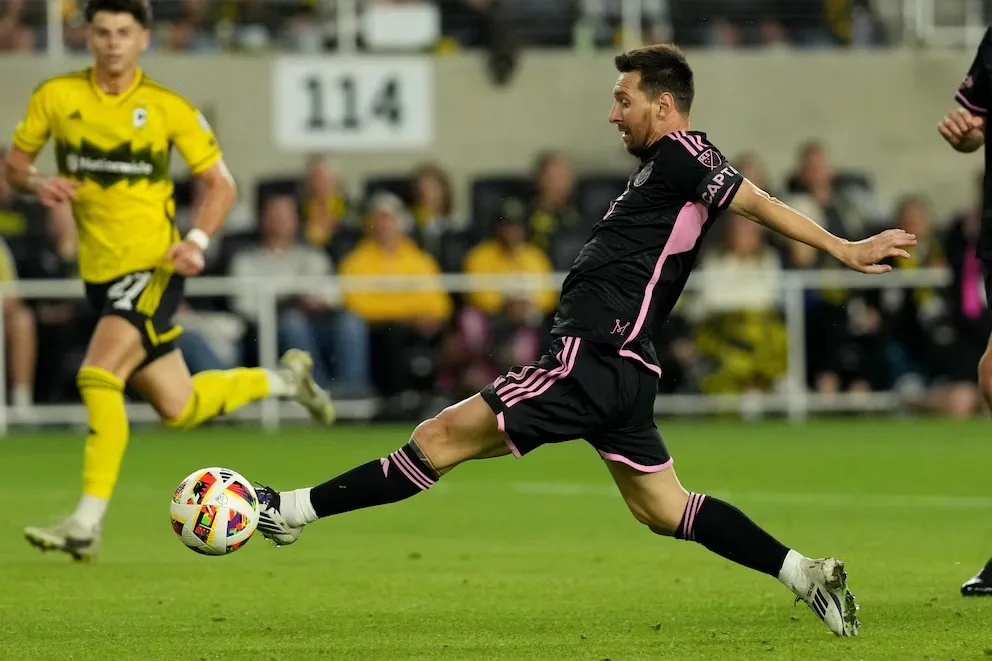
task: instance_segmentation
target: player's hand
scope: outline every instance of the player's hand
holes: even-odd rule
[[[880,264],[883,260],[893,257],[909,258],[911,254],[905,249],[916,245],[917,241],[916,236],[899,229],[890,229],[864,240],[856,242],[849,242],[843,245],[837,257],[844,265],[854,270],[864,273],[878,274],[892,271],[891,265]]]
[[[56,207],[65,202],[76,198],[75,191],[80,185],[80,183],[61,177],[50,177],[41,179],[35,184],[34,189],[35,193],[43,205],[49,208]]]
[[[171,261],[176,272],[185,277],[190,277],[195,276],[202,272],[205,266],[205,260],[202,249],[193,242],[188,240],[184,240],[171,246],[167,254],[167,259]]]
[[[981,145],[984,138],[985,119],[972,113],[964,108],[958,108],[948,113],[938,126],[938,131],[947,142],[956,148],[963,147],[976,147]]]

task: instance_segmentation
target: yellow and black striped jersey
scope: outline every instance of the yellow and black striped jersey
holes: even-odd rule
[[[91,68],[45,80],[32,95],[24,118],[15,129],[13,145],[29,154],[40,152],[50,137],[53,141],[60,175],[80,182],[73,210],[79,232],[79,257],[81,277],[87,282],[104,283],[127,273],[161,266],[169,246],[179,238],[174,223],[173,183],[170,176],[171,149],[174,144],[194,175],[205,171],[221,159],[221,151],[212,130],[202,114],[182,96],[153,81],[139,70],[132,85],[120,95],[110,95],[98,88]]]

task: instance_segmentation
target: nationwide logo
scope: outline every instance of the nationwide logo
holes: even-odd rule
[[[92,181],[105,189],[122,181],[132,184],[142,181],[154,182],[166,179],[169,171],[169,150],[154,151],[149,146],[135,151],[130,143],[124,143],[107,151],[83,139],[78,147],[66,142],[61,141],[56,144],[56,155],[60,173],[76,179]]]

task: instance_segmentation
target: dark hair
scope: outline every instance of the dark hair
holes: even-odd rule
[[[98,12],[121,13],[128,13],[144,28],[148,28],[152,18],[152,11],[148,0],[88,0],[84,10],[84,15],[87,23],[91,23]]]
[[[641,76],[639,89],[652,98],[656,98],[666,91],[674,98],[677,110],[688,115],[694,96],[693,72],[681,50],[676,45],[665,43],[634,49],[615,56],[615,67],[621,73],[639,72]]]
[[[431,163],[427,163],[417,167],[410,181],[410,188],[409,195],[410,199],[416,202],[419,194],[419,180],[424,177],[433,178],[438,181],[442,190],[442,207],[441,212],[446,215],[450,215],[453,207],[453,192],[451,182],[447,173],[438,165]]]

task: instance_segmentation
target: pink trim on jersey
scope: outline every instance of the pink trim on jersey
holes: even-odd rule
[[[522,458],[522,454],[514,443],[507,434],[504,440],[509,449],[514,457],[518,459]]]
[[[579,342],[576,337],[566,337],[562,348],[555,357],[560,366],[550,371],[543,369],[535,369],[534,373],[523,383],[515,384],[509,384],[496,393],[508,408],[518,401],[517,398],[540,388],[546,383],[552,382],[561,377],[564,370],[571,370],[568,366],[568,357]]]
[[[706,147],[701,136],[690,134],[687,131],[686,136],[693,144],[697,146],[701,154],[704,150],[705,152]]]
[[[723,207],[724,204],[728,198],[735,189],[735,187],[731,186],[724,195],[719,202],[717,206],[719,208]]]
[[[660,472],[667,469],[671,468],[673,464],[673,459],[670,459],[662,464],[653,466],[639,464],[621,455],[614,453],[610,453],[599,451],[599,453],[603,459],[612,461],[622,463],[641,472],[648,473]]]
[[[504,412],[499,412],[496,416],[498,430],[505,433],[505,419]]]
[[[956,100],[963,105],[968,109],[981,114],[987,114],[987,109],[979,106],[975,104],[970,101],[960,92],[958,92],[955,97]]]
[[[555,383],[566,377],[573,369],[581,342],[579,338],[570,338],[574,341],[560,366],[551,372],[543,379],[536,382],[524,392],[514,394],[512,399],[508,398],[503,400],[506,407],[510,408],[518,403],[541,395]]]
[[[703,203],[688,203],[684,205],[677,217],[670,235],[657,262],[651,278],[646,287],[639,313],[632,330],[620,349],[620,355],[627,357],[634,353],[626,349],[627,345],[637,337],[645,321],[649,310],[655,287],[659,281],[665,263],[669,256],[691,251],[699,239],[708,216],[708,209]],[[642,359],[639,360],[646,365],[653,367]],[[660,367],[652,366],[657,368],[657,373],[660,374]]]
[[[660,377],[662,373],[661,367],[648,362],[638,354],[630,350],[621,348],[618,353],[622,357],[635,360],[643,364],[648,369],[656,374]]]
[[[698,156],[700,152],[698,148],[689,140],[689,136],[683,131],[677,131],[667,135],[678,142],[679,142],[689,151],[692,156]]]

